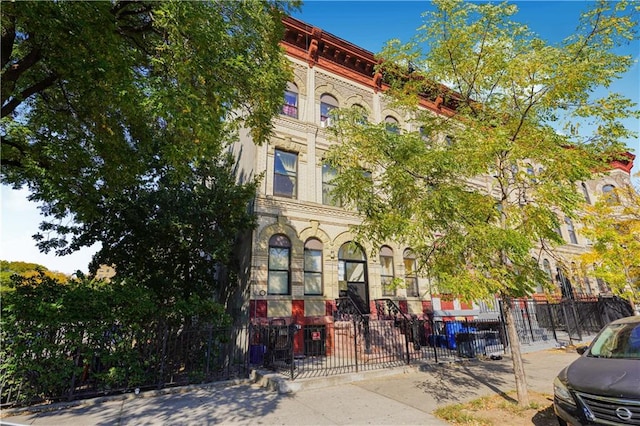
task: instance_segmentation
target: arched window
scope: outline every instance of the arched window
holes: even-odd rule
[[[391,248],[387,246],[383,246],[380,251],[380,257],[381,273],[380,271],[382,290],[382,296],[395,296],[396,292],[394,287],[393,289],[394,270],[393,259],[393,252]]]
[[[392,116],[386,116],[384,121],[386,130],[391,133],[398,134],[400,131],[399,123],[397,119]]]
[[[293,83],[289,82],[285,91],[284,98],[284,103],[282,107],[282,114],[294,118],[298,118],[298,90],[297,86]]]
[[[581,185],[582,190],[584,198],[586,203],[591,204],[590,196],[588,190],[587,186],[585,182],[582,182]]]
[[[405,271],[405,281],[407,292],[407,296],[412,297],[418,297],[419,293],[417,273],[417,267],[416,256],[410,249],[406,249],[403,254],[403,258]]]
[[[323,260],[322,252],[323,248],[322,242],[317,239],[313,238],[305,242],[304,253],[304,289],[306,295],[322,295],[323,293],[322,268]]]
[[[364,125],[368,123],[368,117],[366,109],[361,105],[357,104],[355,104],[351,107],[358,113],[358,117],[356,120],[358,124]]]
[[[291,244],[290,240],[285,235],[277,234],[271,237],[269,241],[268,276],[268,294],[277,295],[286,295],[290,294],[290,272]]]
[[[328,94],[323,94],[320,98],[320,119],[321,127],[330,127],[331,123],[330,111],[338,107],[339,106],[338,102],[336,98]]]
[[[574,226],[572,221],[569,217],[565,217],[565,223],[567,227],[570,243],[574,244],[578,243],[576,234]]]
[[[610,184],[609,184],[602,186],[602,191],[603,197],[605,201],[611,204],[614,204],[618,202],[618,200],[617,196],[615,192],[615,186]]]

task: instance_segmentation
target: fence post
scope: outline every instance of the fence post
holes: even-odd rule
[[[438,363],[437,344],[437,336],[435,333],[435,322],[433,318],[433,316],[431,316],[429,320],[430,322],[431,330],[432,342],[434,353],[434,359],[436,363]]]
[[[406,318],[403,318],[404,326],[405,330],[404,337],[405,342],[406,360],[407,364],[410,364],[409,341],[409,333],[413,334],[413,324],[410,324]],[[415,340],[415,335],[414,338]]]
[[[355,315],[352,315],[353,319],[352,320],[354,328],[354,350],[355,364],[356,372],[359,372],[358,358],[357,339],[357,328]]]
[[[553,335],[555,341],[558,342],[555,324],[555,322],[552,310],[551,309],[551,305],[547,302],[546,306],[547,306],[548,313],[551,326]]]
[[[525,312],[527,317],[527,321],[529,326],[530,336],[531,334],[532,343],[536,341],[535,338],[532,327],[532,325],[529,311],[528,304],[529,306],[529,302],[527,299],[524,304],[525,308]]]

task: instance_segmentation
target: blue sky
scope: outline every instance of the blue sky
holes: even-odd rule
[[[375,53],[379,52],[386,41],[393,38],[407,42],[422,23],[421,14],[432,6],[429,1],[315,1],[306,1],[300,12],[294,13],[295,17]],[[41,218],[35,204],[27,201],[28,191],[15,191],[3,185],[1,189],[2,215],[0,219],[0,259],[33,262],[41,264],[52,270],[71,273],[78,269],[85,271],[95,249],[88,249],[69,256],[59,257],[39,253],[31,236],[37,232]],[[569,36],[576,28],[580,13],[588,8],[593,3],[586,1],[532,1],[516,2],[519,11],[514,20],[525,24],[542,38],[553,44]],[[638,62],[621,80],[612,85],[611,90],[621,93],[640,104],[640,74]],[[631,54],[637,61],[640,54],[640,42],[636,40],[619,52],[625,54]],[[637,140],[629,142],[630,150],[639,155],[640,146]],[[640,133],[640,122],[635,120],[626,123]],[[635,162],[640,165],[640,156]]]
[[[332,34],[375,53],[379,52],[387,41],[394,37],[406,43],[416,33],[416,29],[423,24],[422,13],[434,9],[430,1],[335,1],[314,0],[305,2],[301,10],[293,16]],[[572,34],[577,27],[581,13],[590,9],[596,2],[580,0],[550,1],[530,0],[509,2],[518,6],[518,13],[511,19],[526,25],[541,38],[551,44],[557,44]],[[635,65],[619,80],[615,82],[608,90],[621,93],[640,105],[640,40],[635,41],[616,50],[617,54],[630,55],[636,60]],[[636,139],[627,141],[630,150],[638,155],[640,151],[640,142]],[[626,120],[626,125],[640,134],[640,120]],[[602,97],[607,91],[603,89],[595,94]]]

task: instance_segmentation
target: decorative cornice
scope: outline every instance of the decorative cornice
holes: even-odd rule
[[[285,33],[281,43],[287,54],[308,63],[310,67],[317,66],[330,72],[371,88],[374,92],[387,90],[389,86],[384,82],[383,75],[374,69],[379,62],[371,52],[355,45],[332,34],[289,16],[282,19],[285,26]],[[450,116],[454,114],[455,100],[453,96],[443,99],[438,93],[431,96],[424,95],[420,100],[421,106],[441,114]],[[443,90],[451,95],[450,91],[442,86]]]

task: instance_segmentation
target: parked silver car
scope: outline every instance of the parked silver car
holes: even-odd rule
[[[560,425],[590,425],[594,424],[617,425],[640,425],[640,315],[620,319],[612,322],[603,328],[588,347],[577,348],[582,356],[560,372],[554,382],[554,410]]]

